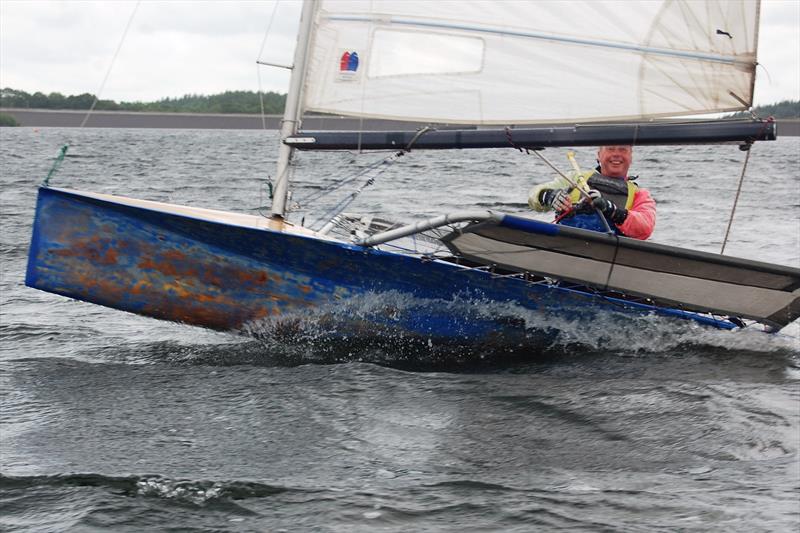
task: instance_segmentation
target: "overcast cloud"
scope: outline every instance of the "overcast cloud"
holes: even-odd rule
[[[285,92],[288,86],[288,72],[278,68],[259,67],[255,64],[275,3],[267,0],[233,1],[175,1],[143,0],[140,5],[101,96],[118,101],[148,101],[188,94],[211,94],[231,90],[258,90],[258,72],[263,90]],[[86,1],[0,0],[0,86],[28,91],[57,92],[64,94],[97,93],[135,5],[134,1],[94,2]],[[755,104],[765,104],[788,99],[800,99],[800,0],[763,0],[759,43],[759,69],[756,83]],[[280,1],[261,59],[286,64],[291,62],[300,10],[299,0]]]
[[[210,94],[231,90],[258,90],[258,78],[256,61],[275,3],[271,1],[145,1],[140,4],[101,96],[118,101],[147,101],[190,94]],[[137,2],[125,1],[103,2],[0,0],[0,85],[28,91],[59,92],[64,94],[97,93]],[[300,10],[300,2],[280,1],[264,50],[263,60],[291,64]],[[283,92],[288,88],[288,71],[261,66],[262,89]]]

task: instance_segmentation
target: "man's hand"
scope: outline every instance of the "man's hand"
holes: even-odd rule
[[[560,212],[569,210],[572,206],[572,202],[568,191],[564,189],[555,189],[553,190],[547,190],[542,193],[542,204],[547,205]]]
[[[606,217],[616,224],[622,224],[627,217],[628,213],[626,209],[617,207],[614,203],[607,199],[600,196],[593,199],[592,204],[595,208],[599,209]]]

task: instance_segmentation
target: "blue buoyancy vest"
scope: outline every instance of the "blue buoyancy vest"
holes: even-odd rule
[[[633,199],[637,190],[637,186],[629,180],[607,177],[595,171],[585,180],[589,188],[598,190],[603,196],[611,201],[618,207],[630,208],[633,204]],[[601,214],[589,205],[584,204],[581,208],[561,219],[558,223],[567,226],[601,232],[607,232],[606,226],[601,219]],[[618,235],[624,235],[611,220],[605,217],[608,222],[608,226]],[[573,201],[580,199],[580,193],[573,188],[572,194],[577,196]]]

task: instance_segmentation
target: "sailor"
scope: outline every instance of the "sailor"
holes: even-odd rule
[[[573,174],[573,181],[588,194],[588,198],[574,187],[563,177],[534,187],[529,194],[529,206],[536,211],[556,210],[556,223],[564,225],[605,232],[607,227],[600,218],[599,211],[608,222],[608,226],[619,235],[643,240],[649,238],[655,226],[656,216],[656,203],[648,191],[637,186],[627,174],[632,161],[632,145],[600,146],[597,154],[598,166],[595,170]]]

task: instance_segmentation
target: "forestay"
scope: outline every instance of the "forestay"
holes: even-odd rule
[[[320,0],[316,14],[305,88],[305,110],[356,116],[443,123],[500,124],[634,120],[660,116],[676,116],[746,109],[751,105],[755,70],[759,2],[755,0],[657,0],[633,1],[573,0],[569,2],[380,0],[364,1]]]

